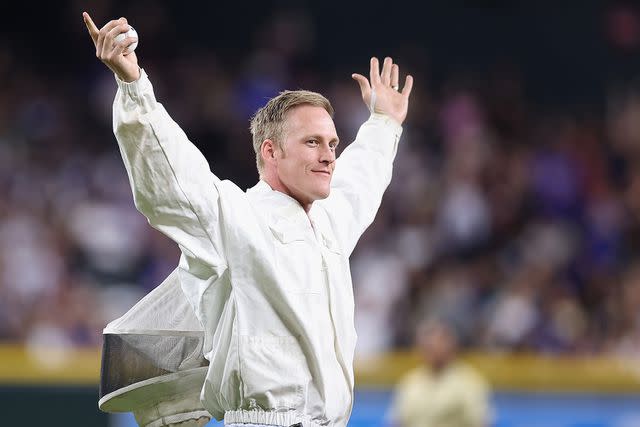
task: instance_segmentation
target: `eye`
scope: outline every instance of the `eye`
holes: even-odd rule
[[[307,145],[314,146],[314,147],[318,145],[318,141],[313,139],[306,141]]]
[[[331,150],[335,150],[336,149],[338,144],[336,143],[338,142],[331,142],[329,145],[329,146]]]

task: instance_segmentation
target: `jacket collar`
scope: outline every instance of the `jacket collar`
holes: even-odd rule
[[[309,230],[310,224],[310,219],[318,230],[325,245],[332,250],[337,251],[337,246],[330,233],[325,228],[325,222],[321,220],[324,216],[320,213],[321,209],[318,204],[314,203],[308,215],[297,201],[289,195],[283,193],[272,189],[270,185],[262,180],[260,180],[255,186],[247,190],[247,194],[260,208],[265,210],[271,217],[270,227],[283,234],[283,238],[296,240],[302,238],[301,230]]]
[[[292,222],[304,222],[308,223],[309,219],[306,213],[298,201],[290,196],[279,191],[273,190],[269,184],[263,180],[259,180],[258,183],[247,191],[249,197],[257,201],[274,216]]]

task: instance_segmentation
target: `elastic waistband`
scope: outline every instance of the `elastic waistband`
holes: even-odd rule
[[[235,411],[229,411],[225,412],[224,419],[225,424],[240,423],[264,424],[268,425],[288,427],[293,425],[299,423],[304,427],[322,427],[321,425],[314,422],[307,416],[299,414],[293,411],[283,412],[270,411],[240,410]]]

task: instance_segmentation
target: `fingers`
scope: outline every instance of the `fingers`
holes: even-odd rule
[[[383,65],[381,76],[381,81],[383,85],[388,86],[391,84],[391,71],[393,63],[391,58],[387,56],[384,60]]]
[[[99,32],[97,41],[96,46],[96,56],[101,59],[104,57],[105,47],[105,40],[108,33],[111,29],[120,24],[121,24],[120,20],[111,20],[101,28]]]
[[[101,30],[100,29],[97,46],[97,55],[101,58],[107,58],[115,46],[114,39],[118,34],[128,32],[129,27],[125,18],[119,18],[121,19],[109,21]]]
[[[370,76],[371,85],[374,86],[380,84],[384,86],[399,87],[399,68],[397,64],[394,64],[392,58],[386,56],[383,62],[382,72],[380,72],[378,59],[375,57],[371,57]]]
[[[390,76],[391,87],[397,90],[399,86],[399,68],[397,64],[393,64],[391,70],[391,78]]]
[[[378,58],[372,57],[370,63],[370,80],[364,76],[356,73],[352,74],[352,78],[358,82],[364,102],[372,113],[376,112],[388,115],[396,120],[401,125],[406,117],[409,99],[413,86],[413,77],[407,74],[401,93],[399,90],[400,70],[398,65],[393,63],[392,57],[385,57],[383,64],[382,72],[380,72]]]
[[[413,85],[413,78],[411,75],[407,75],[406,77],[404,86],[402,92],[403,97],[408,98],[411,92]]]
[[[123,40],[117,41],[115,39],[119,34],[125,33],[129,31],[130,27],[127,23],[123,23],[116,26],[111,29],[107,34],[105,38],[105,42],[103,46],[103,54],[107,54],[119,45]]]
[[[137,42],[137,38],[133,37],[127,37],[124,39],[116,42],[113,51],[113,55],[123,54],[121,55],[126,56],[132,53],[128,49],[130,46]]]
[[[87,12],[83,12],[83,19],[94,44],[95,45],[97,44],[98,34],[99,33],[98,29],[88,13]]]
[[[370,80],[372,85],[379,84],[381,81],[380,76],[379,63],[377,58],[376,57],[372,57],[370,61]]]

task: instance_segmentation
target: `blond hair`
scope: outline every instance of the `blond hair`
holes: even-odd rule
[[[262,174],[264,163],[260,152],[262,144],[267,138],[275,142],[281,150],[283,149],[286,115],[289,111],[298,106],[303,105],[308,105],[322,107],[333,117],[334,111],[329,101],[322,95],[318,93],[304,90],[289,91],[285,90],[275,97],[269,100],[266,105],[259,109],[252,118],[250,122],[250,129],[253,139],[253,147],[256,154],[256,163],[259,173]]]

